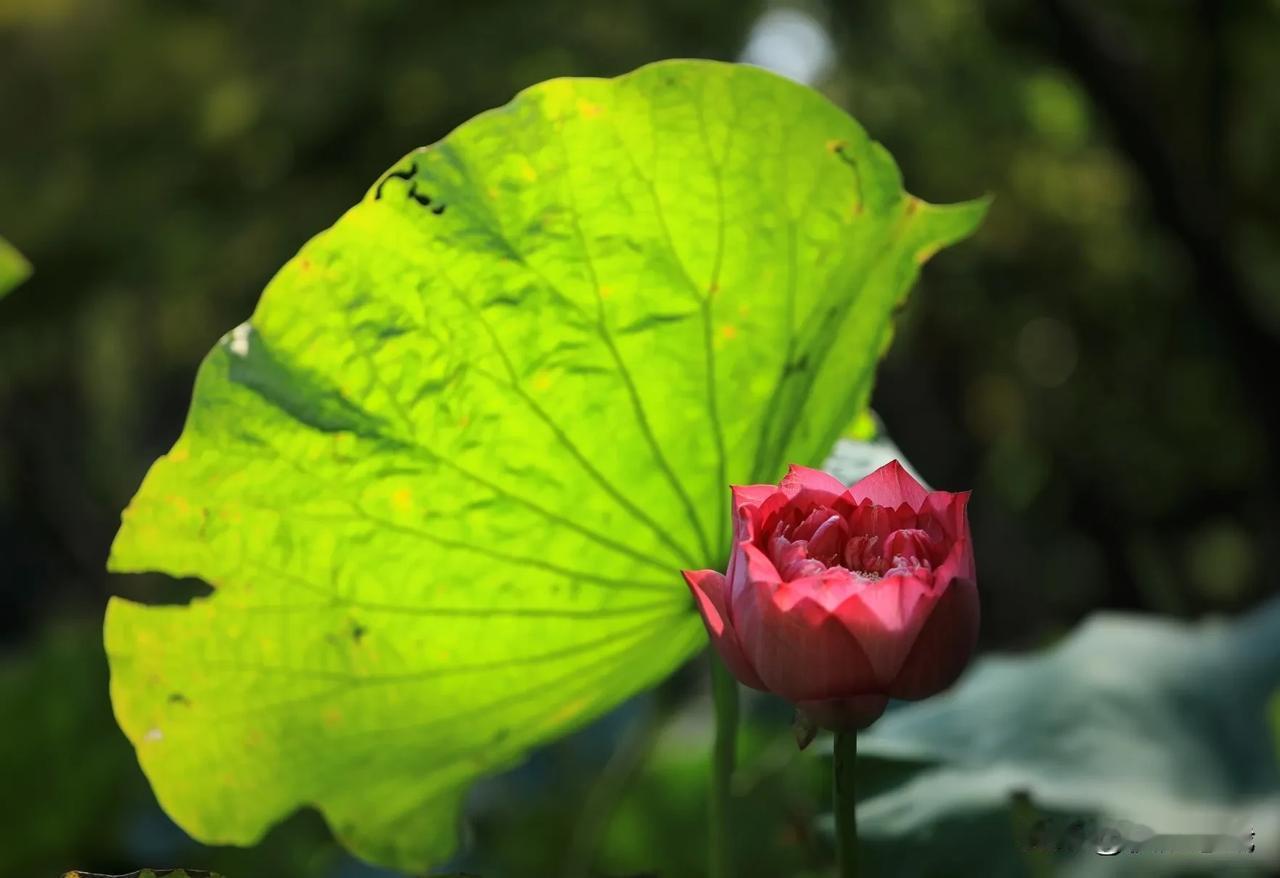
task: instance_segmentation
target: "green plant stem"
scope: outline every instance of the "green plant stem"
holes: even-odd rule
[[[836,732],[834,740],[833,765],[834,813],[838,869],[839,878],[857,878],[859,865],[856,816],[856,788],[855,781],[857,742],[856,732]]]
[[[713,753],[710,804],[710,849],[709,878],[732,878],[730,810],[731,782],[735,763],[737,730],[739,715],[737,682],[714,652],[710,657],[716,729]]]
[[[660,704],[649,707],[641,717],[633,721],[611,757],[593,783],[583,804],[560,875],[564,878],[586,878],[599,851],[602,839],[629,783],[641,769],[652,750],[660,731],[673,712],[671,706]]]

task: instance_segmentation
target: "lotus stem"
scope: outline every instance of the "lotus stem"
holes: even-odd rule
[[[733,878],[734,874],[731,861],[732,840],[731,833],[731,782],[735,764],[737,731],[739,716],[738,685],[717,654],[713,653],[710,657],[715,718],[715,737],[713,753],[710,804],[710,845],[709,878]]]
[[[855,780],[857,744],[857,731],[838,732],[834,735],[833,766],[834,814],[838,870],[839,878],[856,878],[859,872],[856,812],[856,789]]]

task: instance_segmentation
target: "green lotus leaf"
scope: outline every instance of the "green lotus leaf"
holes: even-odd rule
[[[31,267],[28,261],[10,244],[0,237],[0,298],[4,297],[26,279],[31,274]]]
[[[299,806],[314,805],[355,853],[406,870],[442,860],[455,845],[458,803],[469,784],[662,679],[706,641],[678,569],[720,564],[728,551],[728,483],[776,478],[790,461],[817,465],[865,402],[898,305],[927,256],[973,231],[986,205],[931,206],[905,193],[892,158],[850,118],[813,91],[756,68],[675,60],[612,79],[558,79],[538,85],[400,161],[336,224],[307,243],[270,283],[251,319],[227,335],[201,366],[185,431],[146,477],[112,549],[110,568],[204,579],[215,591],[184,606],[145,606],[114,598],[104,626],[115,712],[165,810],[205,843],[249,844]]]

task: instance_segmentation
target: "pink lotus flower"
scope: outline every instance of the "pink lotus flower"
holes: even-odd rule
[[[843,730],[864,728],[881,715],[889,698],[916,700],[935,694],[953,683],[974,653],[979,621],[979,603],[966,512],[969,493],[928,492],[894,460],[849,488],[823,472],[793,465],[779,485],[733,487],[734,546],[726,575],[712,570],[684,571],[714,645],[730,671],[742,684],[783,696],[818,726]]]

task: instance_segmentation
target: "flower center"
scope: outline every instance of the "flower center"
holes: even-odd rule
[[[917,526],[916,515],[872,505],[863,505],[847,518],[827,507],[816,507],[802,517],[800,511],[781,516],[763,546],[782,578],[787,581],[819,575],[829,570],[845,571],[867,581],[876,581],[888,576],[928,573],[933,567],[941,546],[925,530]]]

